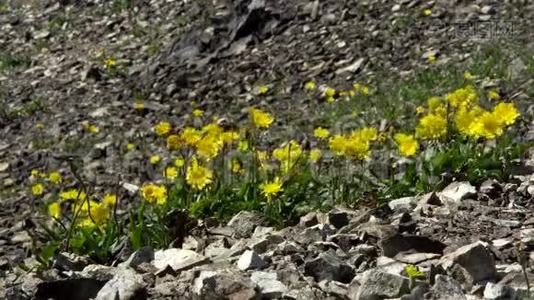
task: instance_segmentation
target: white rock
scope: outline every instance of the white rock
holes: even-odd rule
[[[445,203],[454,204],[459,204],[463,200],[476,194],[476,188],[468,182],[454,182],[449,185],[440,193],[438,195],[441,201]]]
[[[257,254],[253,251],[249,250],[246,250],[241,256],[237,263],[238,268],[241,270],[258,269],[263,267],[266,266],[266,262],[262,260],[262,258]]]
[[[288,291],[287,287],[283,283],[278,280],[277,273],[256,271],[256,272],[252,273],[251,277],[251,281],[258,285],[264,299],[270,299],[279,298]]]
[[[98,293],[95,300],[114,300],[118,299],[123,300],[130,299],[134,299],[142,293],[145,286],[142,276],[134,271],[130,269],[116,269],[120,271],[115,274],[113,278],[105,284],[102,288]]]
[[[187,269],[192,267],[206,263],[210,259],[193,251],[174,248],[164,250],[159,250],[155,252],[154,257],[153,265],[159,270],[163,270],[169,266],[175,271]]]

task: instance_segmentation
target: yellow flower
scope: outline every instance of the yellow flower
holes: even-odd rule
[[[87,122],[83,124],[84,128],[89,132],[95,134],[99,133],[99,127],[98,127],[95,125]]]
[[[135,107],[133,108],[139,111],[143,111],[145,109],[145,105],[144,103],[140,101],[136,101],[133,106]]]
[[[32,194],[35,196],[39,196],[43,194],[44,192],[44,188],[43,184],[39,183],[32,185],[31,190]]]
[[[175,134],[172,134],[168,136],[166,140],[167,148],[172,151],[178,150],[181,148],[182,142],[181,137]]]
[[[345,137],[341,135],[336,135],[329,139],[329,146],[330,150],[331,150],[338,155],[343,155],[345,151],[345,148],[347,141]]]
[[[288,172],[293,166],[302,154],[302,150],[299,144],[296,141],[292,140],[284,145],[274,150],[272,156],[280,162],[281,166],[281,170],[284,172]]]
[[[127,150],[130,151],[134,150],[136,146],[134,146],[136,145],[132,143],[128,143],[127,146]]]
[[[499,118],[492,113],[485,111],[472,123],[471,133],[477,137],[483,137],[487,139],[493,139],[503,134],[503,124]]]
[[[152,155],[149,159],[150,163],[154,165],[159,163],[161,159],[162,158],[158,155]]]
[[[98,225],[103,223],[109,219],[110,213],[109,207],[103,204],[104,203],[99,203],[91,201],[92,202],[90,208],[87,212],[87,213],[94,222]]]
[[[489,90],[487,94],[487,98],[491,100],[498,100],[500,99],[500,95],[498,91],[496,90]]]
[[[404,156],[411,156],[415,155],[419,147],[419,145],[417,141],[414,137],[413,135],[409,135],[400,133],[396,133],[398,134],[395,134],[394,138],[398,146],[399,152]]]
[[[167,191],[166,187],[162,185],[158,185],[151,183],[147,184],[145,184],[141,187],[140,192],[143,199],[149,203],[153,204],[154,203],[161,205],[165,204],[167,200]]]
[[[35,169],[32,169],[30,173],[32,178],[36,178],[40,177],[40,173],[41,174],[39,170]]]
[[[326,96],[326,101],[327,103],[331,104],[335,102],[335,98],[330,96],[328,96],[327,98]]]
[[[64,201],[71,200],[75,200],[80,199],[78,200],[83,200],[87,197],[86,196],[85,192],[77,190],[78,189],[69,189],[69,190],[61,192],[59,196]]]
[[[428,55],[427,58],[428,62],[433,63],[437,60],[437,58],[435,54],[432,53]]]
[[[361,84],[357,83],[353,83],[352,88],[352,89],[354,92],[358,92],[360,91],[362,87],[361,88]]]
[[[368,95],[369,93],[369,87],[367,86],[363,86],[361,91],[363,95]]]
[[[235,131],[226,131],[221,134],[221,139],[224,144],[230,144],[239,139],[239,133]]]
[[[454,118],[455,123],[456,127],[460,133],[466,136],[476,136],[476,134],[473,130],[473,122],[475,122],[479,115],[484,111],[480,107],[476,106],[471,109],[461,108],[457,112]]]
[[[451,93],[447,94],[445,97],[451,106],[455,108],[463,107],[467,107],[478,104],[478,96],[473,86],[469,85],[463,88],[460,88]]]
[[[260,86],[258,89],[258,94],[261,95],[267,94],[269,90],[269,87],[264,85],[265,86]]]
[[[154,130],[158,136],[165,136],[170,133],[170,132],[172,128],[170,123],[168,122],[159,122],[158,124],[154,126]]]
[[[424,9],[423,11],[423,15],[426,16],[430,16],[432,14],[432,10],[430,9]]]
[[[222,145],[222,142],[214,136],[208,135],[196,143],[196,146],[197,154],[203,158],[207,160],[210,160],[216,157],[218,154]]]
[[[416,136],[422,139],[439,139],[443,137],[447,134],[447,119],[441,115],[433,114],[428,114],[420,119],[417,127],[416,128]]]
[[[200,117],[202,116],[204,112],[202,110],[198,109],[194,109],[192,113],[194,117]]]
[[[305,83],[304,88],[309,91],[316,89],[316,87],[317,87],[315,82],[313,81],[309,81]]]
[[[48,174],[48,178],[50,181],[51,182],[55,184],[60,184],[62,181],[62,177],[60,173],[56,171]]]
[[[59,219],[61,215],[61,206],[59,202],[53,202],[49,204],[47,208],[48,212],[48,213],[51,217],[55,219]]]
[[[368,158],[370,154],[370,146],[369,141],[356,137],[352,137],[345,140],[344,150],[343,154],[348,157],[353,159],[362,160]]]
[[[469,72],[470,71],[465,71],[463,75],[464,75],[464,79],[468,80],[472,80],[476,78],[476,77]]]
[[[230,167],[232,172],[236,174],[240,174],[244,173],[244,170],[240,161],[236,159],[232,159]]]
[[[198,164],[197,159],[193,158],[191,163],[186,172],[186,182],[192,187],[197,190],[201,190],[205,187],[212,182],[213,172],[207,168],[202,166]]]
[[[378,135],[377,129],[375,128],[370,127],[366,127],[359,130],[353,131],[351,134],[351,136],[362,139],[362,140],[367,141],[373,141],[377,139]]]
[[[329,130],[321,127],[317,127],[314,131],[314,136],[321,139],[325,139],[329,137],[330,135],[330,134]]]
[[[164,172],[164,176],[168,179],[173,180],[178,176],[178,171],[176,167],[170,166],[166,168]]]
[[[273,123],[274,119],[274,117],[268,113],[256,108],[250,108],[249,111],[253,124],[258,128],[267,128]]]
[[[38,123],[35,125],[37,129],[40,129],[41,130],[45,128],[45,125],[44,124],[39,122],[40,123]]]
[[[507,125],[512,125],[520,115],[517,109],[514,104],[515,103],[509,103],[501,102],[494,107],[492,114],[496,117],[499,122],[504,124]]]
[[[113,58],[108,58],[108,59],[104,61],[104,64],[106,68],[112,68],[116,66],[117,64],[116,60]]]
[[[422,106],[417,106],[416,108],[416,112],[417,114],[421,114],[425,112],[425,108]]]
[[[114,194],[105,194],[102,200],[102,203],[106,206],[111,207],[115,205],[116,205],[117,201],[117,196]]]
[[[215,123],[211,123],[206,125],[201,129],[201,133],[206,135],[210,135],[213,137],[217,137],[223,133],[223,128],[221,127]]]
[[[202,135],[200,131],[194,128],[190,127],[187,127],[183,129],[183,130],[180,137],[185,143],[191,146],[193,146],[201,139]]]
[[[179,157],[174,160],[174,165],[178,168],[180,168],[184,166],[185,164],[185,160],[181,157]]]
[[[268,201],[271,201],[274,196],[283,191],[282,184],[279,179],[278,177],[273,181],[268,181],[263,183],[259,186],[263,195],[267,198]]]
[[[310,160],[315,163],[316,163],[321,159],[322,155],[322,153],[320,149],[314,148],[315,149],[311,149],[309,154]]]
[[[336,91],[334,88],[328,87],[327,87],[324,92],[324,93],[326,97],[327,98],[332,97],[333,99],[334,95],[335,97]]]

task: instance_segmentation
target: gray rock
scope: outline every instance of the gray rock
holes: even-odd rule
[[[405,277],[387,273],[377,269],[372,269],[365,273],[360,283],[357,294],[349,294],[349,299],[368,300],[374,300],[388,298],[397,298],[410,292],[409,285],[409,279]]]
[[[394,199],[396,200],[391,200],[388,204],[389,207],[393,210],[412,210],[416,205],[418,201],[417,197],[403,197],[405,198]]]
[[[513,289],[505,285],[492,283],[493,282],[488,282],[485,287],[483,297],[484,295],[484,299],[493,300],[509,300],[516,299],[515,293]]]
[[[149,263],[153,260],[155,256],[154,251],[151,246],[146,246],[131,254],[128,259],[124,262],[120,264],[120,266],[129,267],[134,268],[134,269],[142,263]]]
[[[263,223],[263,218],[255,213],[246,211],[241,211],[230,220],[227,225],[228,226],[234,229],[236,238],[247,238],[251,236],[255,228]]]
[[[61,252],[54,258],[53,267],[60,270],[67,271],[82,271],[86,266],[90,264],[90,259],[85,256],[80,256],[70,253],[65,252]]]
[[[347,297],[348,289],[348,284],[345,284],[335,281],[324,280],[320,282],[319,281],[318,285],[321,290],[330,295],[334,295],[336,297],[340,299],[344,299]]]
[[[297,242],[302,245],[307,245],[319,241],[324,241],[327,236],[335,232],[335,229],[329,224],[317,224],[317,225],[307,228],[298,235],[293,236],[293,239]]]
[[[461,247],[455,251],[444,256],[440,259],[440,263],[446,270],[451,269],[453,265],[457,264],[466,270],[474,283],[484,280],[490,280],[494,278],[496,274],[495,262],[491,253],[481,241]]]
[[[455,205],[459,204],[461,201],[466,199],[472,196],[476,195],[476,188],[468,182],[453,182],[446,187],[443,191],[438,194],[439,197],[442,202]]]
[[[209,271],[201,271],[199,275],[195,280],[192,288],[193,294],[197,296],[201,299],[221,299],[244,300],[248,300],[257,299],[258,294],[255,288],[255,284],[253,283],[247,278],[241,275],[227,272]]]
[[[267,264],[260,256],[253,251],[249,250],[247,250],[242,254],[237,263],[237,267],[241,270],[259,269],[265,267]]]
[[[531,291],[530,290],[531,295],[528,295],[528,286],[523,272],[513,272],[515,273],[510,273],[505,276],[499,282],[499,284],[507,286],[513,290],[515,295],[519,299],[531,299],[532,295],[532,284],[534,281],[534,274],[530,273],[531,272],[527,273],[528,279],[530,285]]]
[[[120,271],[118,271],[111,280],[106,283],[98,293],[95,300],[115,300],[119,299],[121,300],[134,299],[138,299],[142,297],[146,292],[145,288],[145,284],[142,276],[131,269],[116,269]]]
[[[377,258],[376,263],[376,267],[381,270],[387,273],[395,275],[402,275],[403,272],[408,265],[407,263],[400,262],[390,258],[383,256],[381,256]]]
[[[394,257],[396,255],[401,252],[412,250],[418,252],[431,253],[442,254],[445,247],[443,243],[424,236],[410,235],[406,235],[396,234],[396,235],[383,239],[379,240],[379,245],[383,252],[383,255],[390,257]]]
[[[159,250],[155,252],[154,257],[153,265],[160,271],[161,271],[169,267],[176,271],[188,269],[205,263],[209,261],[208,258],[193,251],[174,248],[164,250]]]
[[[350,283],[354,275],[354,268],[329,252],[323,252],[325,253],[320,253],[318,257],[312,260],[307,261],[304,265],[305,275],[312,276],[316,281],[329,280],[333,280],[345,283]]]
[[[248,247],[258,253],[262,253],[266,252],[269,248],[273,248],[276,245],[284,241],[284,238],[278,235],[267,235],[262,237],[256,238],[252,238],[252,239],[248,241],[247,246]]]
[[[272,299],[279,298],[288,291],[287,287],[283,283],[279,281],[276,273],[272,272],[266,272],[256,271],[250,277],[251,281],[258,285],[263,299]]]
[[[456,299],[460,300],[463,299],[467,299],[464,294],[460,285],[457,281],[452,278],[448,276],[438,274],[435,278],[435,282],[430,291],[434,297],[434,299]]]
[[[310,227],[315,225],[319,223],[318,222],[317,216],[315,212],[311,212],[301,217],[299,222],[299,226],[306,227]]]
[[[434,259],[440,257],[440,255],[435,253],[414,253],[408,254],[400,253],[393,258],[396,260],[405,263],[415,265],[428,260]]]
[[[333,208],[327,215],[328,219],[328,223],[332,225],[336,228],[339,229],[345,226],[349,223],[348,213],[347,212],[337,208]]]

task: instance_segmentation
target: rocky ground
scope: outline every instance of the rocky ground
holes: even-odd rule
[[[239,299],[529,299],[529,286],[534,279],[534,225],[533,204],[534,177],[528,176],[515,183],[502,184],[489,180],[477,188],[466,182],[455,182],[441,192],[398,199],[381,208],[368,210],[352,210],[337,208],[327,213],[311,213],[302,217],[298,225],[280,230],[264,226],[264,219],[255,213],[241,212],[225,225],[203,223],[197,232],[188,237],[181,248],[158,250],[147,247],[135,252],[113,266],[93,264],[88,258],[62,253],[54,259],[53,268],[38,277],[30,272],[19,278],[13,273],[6,278],[6,298],[11,299],[25,299],[33,297],[37,299]],[[417,278],[408,277],[406,267],[414,264],[423,274]]]
[[[65,253],[55,258],[54,267],[38,277],[34,271],[13,268],[31,259],[32,237],[39,217],[27,192],[26,181],[31,168],[57,169],[65,155],[75,155],[83,159],[83,175],[100,187],[117,180],[117,173],[125,181],[137,184],[150,176],[139,162],[141,154],[119,157],[120,148],[164,118],[178,122],[190,111],[193,98],[201,108],[234,121],[244,117],[241,108],[258,103],[256,87],[264,84],[283,95],[261,99],[277,108],[279,114],[307,120],[308,114],[301,86],[308,80],[341,86],[372,77],[394,82],[426,70],[428,55],[438,56],[437,64],[457,66],[471,64],[483,47],[496,42],[481,29],[463,34],[464,24],[510,24],[513,30],[497,33],[510,74],[503,95],[524,103],[524,113],[532,113],[533,80],[532,65],[534,4],[529,1],[246,1],[164,1],[6,1],[0,1],[0,249],[1,288],[8,299],[88,299],[116,299],[168,298],[173,299],[252,299],[263,298],[304,299],[426,299],[527,299],[528,282],[534,282],[534,217],[532,168],[508,183],[491,182],[475,187],[460,182],[440,193],[406,198],[391,202],[388,207],[366,210],[337,209],[326,214],[305,215],[298,226],[278,230],[262,226],[262,217],[244,212],[225,225],[207,223],[199,226],[180,249],[138,251],[112,267],[92,264],[88,259]],[[425,278],[410,281],[404,269],[410,263],[426,273]],[[84,135],[83,121],[97,124],[102,131],[95,136]],[[136,101],[143,101],[146,109],[141,113],[133,108]],[[104,65],[111,58],[118,65],[111,69]],[[430,16],[423,16],[425,8],[431,10]]]

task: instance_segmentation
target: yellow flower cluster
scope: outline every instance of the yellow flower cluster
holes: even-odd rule
[[[253,108],[249,108],[249,112],[252,122],[256,128],[268,128],[274,121],[274,117],[270,114],[259,109],[252,107]]]
[[[282,172],[287,173],[295,164],[301,156],[303,152],[301,146],[296,141],[292,140],[280,147],[273,150],[272,155],[280,164],[280,168]]]
[[[164,205],[167,201],[167,188],[163,185],[159,185],[152,183],[147,183],[142,186],[140,190],[140,193],[143,199],[149,203],[153,204]]]
[[[338,134],[330,138],[329,143],[330,150],[331,150],[338,155],[342,155],[349,158],[359,160],[363,160],[369,157],[371,152],[370,148],[371,146],[371,142],[376,140],[378,136],[377,129],[368,127],[350,132],[352,133],[342,135]]]
[[[277,177],[272,181],[268,181],[263,183],[259,186],[263,195],[267,198],[268,201],[271,201],[273,198],[275,196],[281,192],[283,191],[282,184],[279,178]]]
[[[189,185],[195,189],[200,190],[204,189],[206,186],[212,182],[213,172],[209,169],[199,164],[196,158],[193,158],[190,165],[188,167],[186,173],[186,181]]]
[[[513,103],[500,102],[490,111],[479,106],[479,98],[474,86],[468,85],[445,95],[443,102],[439,97],[431,97],[428,101],[428,113],[420,118],[415,129],[415,136],[403,134],[397,134],[394,138],[402,156],[411,156],[415,154],[419,146],[416,138],[422,140],[439,140],[446,137],[453,125],[456,130],[462,135],[468,137],[478,139],[478,138],[493,139],[502,135],[506,127],[515,123],[520,114]],[[498,92],[493,91],[488,94],[488,99],[495,100],[499,98]],[[423,107],[418,107],[416,112],[421,113],[427,110]],[[451,120],[453,124],[449,124]]]

